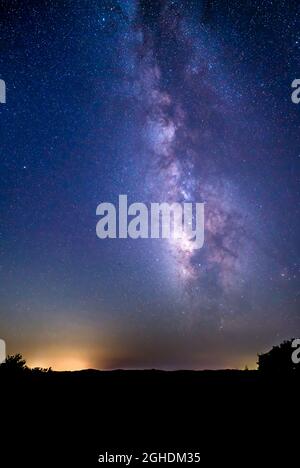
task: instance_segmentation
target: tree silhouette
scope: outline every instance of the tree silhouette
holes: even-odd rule
[[[284,342],[277,346],[274,346],[269,352],[262,354],[258,354],[258,370],[266,374],[290,374],[299,373],[300,369],[300,364],[295,364],[292,359],[292,353],[296,350],[292,346],[293,340],[284,341]]]
[[[25,358],[24,360],[22,356],[20,353],[13,355],[8,355],[6,359],[0,366],[0,371],[5,372],[11,374],[17,374],[26,372],[28,369]]]

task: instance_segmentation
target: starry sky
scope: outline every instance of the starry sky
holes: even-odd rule
[[[6,340],[8,353],[22,352],[30,365],[57,369],[100,368],[194,368],[255,368],[257,355],[280,341],[300,335],[299,238],[299,218],[300,106],[291,102],[291,82],[300,76],[300,12],[296,2],[263,0],[227,1],[215,0],[88,0],[26,2],[0,1],[1,36],[0,77],[6,82],[7,104],[0,104],[1,199],[0,254],[0,337]],[[119,194],[127,194],[129,202],[205,202],[205,239],[203,249],[193,250],[188,242],[171,242],[165,239],[99,239],[96,235],[96,206],[103,201],[117,204]]]

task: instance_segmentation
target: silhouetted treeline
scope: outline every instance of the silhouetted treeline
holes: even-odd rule
[[[29,368],[26,363],[26,361],[20,353],[13,355],[8,355],[4,362],[0,364],[0,374],[11,375],[15,376],[20,375],[29,374],[34,374],[47,373],[52,371],[51,367],[49,368],[40,368],[42,367]]]

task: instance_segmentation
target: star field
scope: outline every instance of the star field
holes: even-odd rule
[[[1,33],[0,78],[6,80],[7,104],[0,104],[1,168],[0,336],[6,340],[9,353],[22,352],[30,364],[60,368],[94,367],[101,368],[127,367],[192,368],[255,367],[256,355],[282,340],[299,335],[299,217],[300,107],[291,102],[291,82],[299,76],[299,7],[292,1],[133,1],[50,1],[36,3],[12,1],[0,3]],[[164,239],[101,239],[96,238],[96,206],[102,202],[117,203],[119,194],[128,194],[128,202],[205,202],[205,246],[197,252],[186,238],[175,243]]]

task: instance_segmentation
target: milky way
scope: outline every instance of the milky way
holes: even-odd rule
[[[181,9],[170,3],[162,2],[160,11],[146,4],[138,9],[137,33],[135,76],[132,77],[137,100],[140,106],[144,121],[144,133],[146,148],[144,156],[150,160],[150,168],[147,180],[150,195],[155,200],[171,202],[205,201],[205,249],[200,253],[193,250],[193,242],[185,239],[171,243],[169,247],[181,282],[190,287],[201,287],[209,281],[224,290],[237,287],[241,271],[245,272],[249,262],[244,261],[249,247],[247,217],[237,193],[237,189],[224,172],[218,153],[221,146],[231,146],[231,133],[224,122],[234,104],[227,104],[220,90],[217,89],[214,73],[210,73],[210,64],[213,60],[218,65],[214,51],[209,60],[193,40],[190,33],[193,26],[195,35],[200,39],[204,31],[200,25],[193,24],[191,16],[186,17]]]

